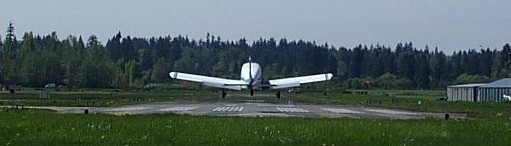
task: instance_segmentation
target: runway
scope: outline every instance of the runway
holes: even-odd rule
[[[352,118],[389,119],[423,119],[427,117],[434,118],[444,118],[445,114],[449,114],[449,118],[466,118],[466,114],[452,113],[436,113],[418,112],[401,110],[349,105],[327,105],[290,103],[286,104],[267,103],[263,101],[249,101],[236,103],[216,102],[164,102],[124,106],[120,107],[34,107],[28,106],[27,108],[50,109],[62,113],[84,113],[86,109],[90,113],[102,113],[118,115],[132,115],[166,113],[196,115],[219,116],[263,117],[296,117],[319,118],[341,118],[345,117]]]

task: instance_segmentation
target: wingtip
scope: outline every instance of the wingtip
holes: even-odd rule
[[[169,75],[171,78],[177,78],[177,72],[170,72]]]
[[[333,76],[333,74],[331,73],[327,73],[326,76],[327,76],[327,80],[330,80]]]

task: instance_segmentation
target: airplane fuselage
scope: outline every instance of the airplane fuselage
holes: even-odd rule
[[[246,63],[242,65],[240,76],[242,81],[246,83],[248,85],[241,88],[245,89],[252,89],[261,83],[262,79],[262,73],[260,65],[257,63]]]

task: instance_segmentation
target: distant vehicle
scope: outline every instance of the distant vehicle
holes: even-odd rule
[[[45,87],[46,88],[55,88],[56,86],[56,84],[54,83],[48,83],[50,84],[46,84]]]
[[[333,73],[328,73],[313,75],[271,80],[269,80],[270,85],[265,85],[261,84],[262,78],[262,73],[260,65],[252,62],[251,57],[249,57],[248,62],[242,65],[240,76],[241,76],[241,80],[225,79],[221,78],[198,75],[176,72],[170,72],[169,74],[171,78],[189,81],[202,83],[204,85],[219,88],[235,90],[250,89],[250,96],[253,96],[254,90],[263,87],[267,87],[271,89],[282,89],[287,88],[298,87],[302,84],[329,80],[333,77]],[[226,92],[222,90],[222,98],[225,98]],[[277,91],[276,96],[280,99],[280,91]]]

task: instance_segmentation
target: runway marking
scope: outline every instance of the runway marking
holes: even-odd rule
[[[295,107],[295,105],[279,105],[264,103],[260,104],[257,106],[266,107]]]
[[[244,107],[236,106],[225,106],[221,107],[218,107],[212,110],[214,112],[240,112],[242,111]]]
[[[116,112],[121,111],[134,111],[147,109],[150,107],[127,107],[123,108],[117,108],[109,110],[107,111],[112,111]]]
[[[376,112],[388,114],[399,115],[417,115],[416,113],[406,112],[397,111],[393,110],[381,109],[364,109],[367,111]]]
[[[310,111],[300,108],[296,108],[292,107],[294,108],[290,108],[284,107],[286,108],[275,108],[281,112],[285,112],[296,113],[307,113]]]
[[[356,111],[342,108],[341,108],[320,108],[323,110],[335,113],[346,114],[361,114],[365,112]]]
[[[169,108],[159,109],[158,111],[168,112],[169,111],[185,111],[192,110],[196,108],[199,108],[197,107],[173,107]]]

